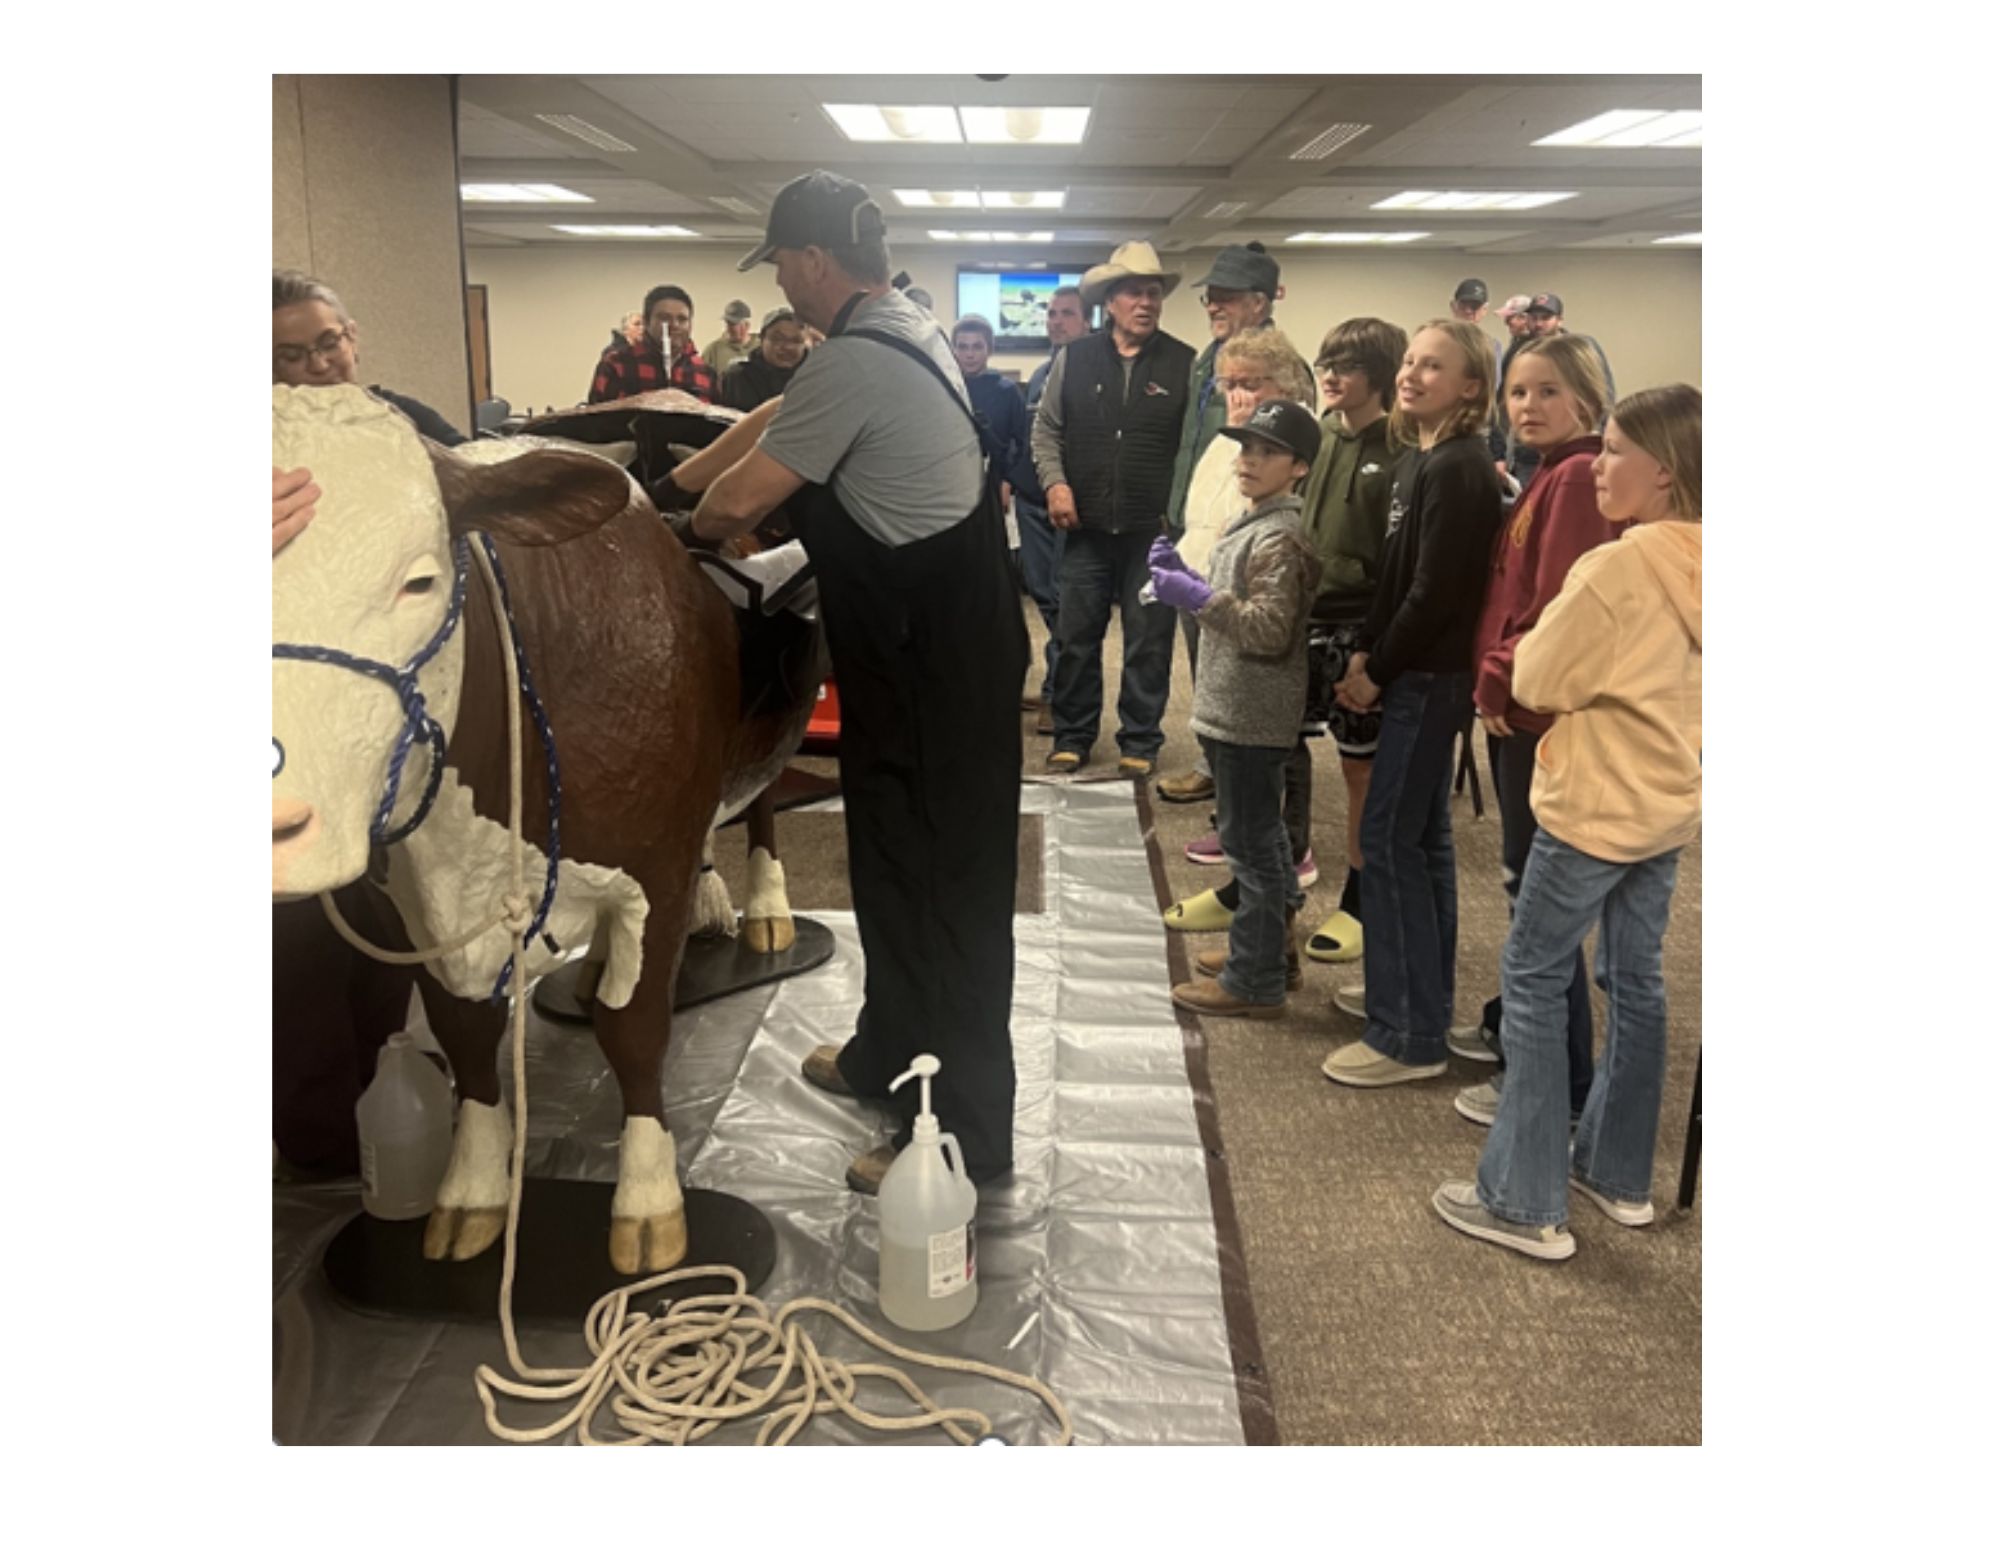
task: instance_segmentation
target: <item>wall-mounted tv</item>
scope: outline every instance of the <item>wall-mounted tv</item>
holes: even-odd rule
[[[1005,349],[1047,351],[1046,317],[1050,298],[1059,286],[1080,284],[1082,273],[1043,269],[1017,269],[1000,266],[967,266],[958,270],[957,317],[979,314],[994,326],[996,351]]]

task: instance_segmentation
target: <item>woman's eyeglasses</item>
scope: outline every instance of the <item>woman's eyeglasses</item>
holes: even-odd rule
[[[279,345],[274,347],[273,355],[276,364],[289,368],[296,368],[306,363],[307,359],[324,360],[332,358],[348,340],[349,332],[345,327],[325,333],[311,346]]]

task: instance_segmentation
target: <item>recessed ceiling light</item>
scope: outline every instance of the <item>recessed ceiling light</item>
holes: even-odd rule
[[[1702,113],[1698,110],[1665,111],[1649,110],[1612,110],[1533,142],[1535,146],[1607,148],[1701,148]]]
[[[958,117],[951,106],[883,106],[872,104],[822,104],[823,109],[846,137],[853,141],[871,143],[962,143]]]
[[[472,183],[460,185],[462,200],[469,202],[595,202],[590,197],[556,185],[546,184],[501,184]]]
[[[1689,245],[1698,246],[1702,245],[1702,232],[1693,232],[1665,237],[1656,239],[1653,244],[1660,245]]]
[[[754,206],[742,199],[733,197],[719,197],[712,200],[717,206],[734,213],[745,216],[754,216],[758,213]]]
[[[1574,192],[1515,193],[1511,192],[1442,192],[1408,191],[1371,205],[1375,209],[1467,210],[1471,211],[1524,210],[1542,207],[1576,197]]]
[[[1356,245],[1367,244],[1403,244],[1427,238],[1431,233],[1424,231],[1398,232],[1300,232],[1286,238],[1287,243]]]
[[[1052,231],[1025,232],[1006,230],[942,230],[933,229],[926,232],[931,240],[943,242],[987,242],[1012,241],[1042,243],[1054,242],[1055,237]]]
[[[654,238],[695,237],[698,233],[683,226],[669,224],[665,225],[554,225],[550,228],[562,233],[581,236]]]
[[[1292,152],[1289,158],[1295,160],[1319,160],[1327,157],[1369,131],[1373,126],[1366,124],[1343,123],[1333,125]]]
[[[1079,144],[1085,139],[1091,111],[1086,107],[960,107],[958,113],[967,143],[979,144]]]
[[[535,114],[536,119],[602,150],[615,153],[636,153],[637,147],[574,115],[568,114]]]
[[[980,208],[980,194],[974,190],[942,191],[911,189],[894,189],[894,194],[900,203],[909,208]]]

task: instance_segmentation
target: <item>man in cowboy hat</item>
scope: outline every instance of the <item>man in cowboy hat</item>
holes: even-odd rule
[[[1074,772],[1087,762],[1103,714],[1102,645],[1115,597],[1120,610],[1125,656],[1119,701],[1119,771],[1142,779],[1151,775],[1164,739],[1161,724],[1170,686],[1173,619],[1170,609],[1145,605],[1140,593],[1149,580],[1147,548],[1164,532],[1195,351],[1158,328],[1164,299],[1180,278],[1164,271],[1151,244],[1134,240],[1085,273],[1081,287],[1085,309],[1102,303],[1110,325],[1069,344],[1054,358],[1032,430],[1032,452],[1052,523],[1067,533],[1061,571],[1056,672],[1053,693],[1054,747],[1045,765],[1053,772]]]

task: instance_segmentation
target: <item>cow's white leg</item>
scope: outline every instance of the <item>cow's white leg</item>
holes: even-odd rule
[[[620,1177],[612,1204],[610,1256],[614,1269],[624,1274],[653,1273],[672,1269],[687,1255],[687,1237],[684,1201],[676,1170],[675,1144],[672,1135],[653,1117],[627,1117],[620,1145]]]
[[[765,954],[780,953],[791,948],[796,940],[796,931],[788,901],[782,864],[762,847],[753,847],[749,856],[749,891],[744,910],[744,941],[752,951]]]
[[[714,868],[714,834],[712,829],[704,840],[701,871],[690,915],[689,934],[697,937],[736,936],[737,918],[725,883]]]
[[[513,1137],[510,1119],[504,1107],[466,1099],[461,1104],[450,1160],[426,1227],[422,1251],[428,1259],[468,1260],[490,1246],[504,1230],[509,1196],[509,1172]]]

